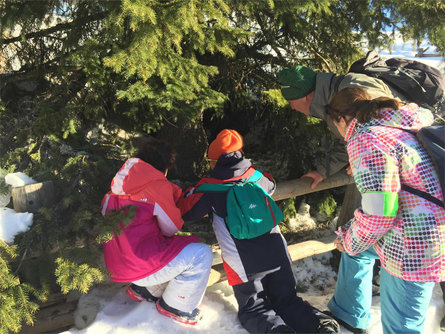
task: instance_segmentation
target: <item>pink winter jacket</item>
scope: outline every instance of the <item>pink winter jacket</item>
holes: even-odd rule
[[[378,254],[383,268],[392,275],[408,281],[419,282],[439,282],[445,280],[445,210],[429,201],[401,189],[401,183],[426,192],[442,201],[444,200],[437,173],[433,167],[432,161],[414,136],[405,130],[416,132],[421,128],[430,125],[433,121],[433,116],[430,111],[408,103],[397,110],[385,109],[381,110],[382,118],[360,124],[354,119],[349,126],[345,136],[350,163],[356,184],[362,196],[362,206],[355,211],[354,218],[338,232],[347,253],[354,256],[373,246]]]
[[[124,228],[122,233],[103,245],[106,268],[111,272],[111,281],[122,282],[132,282],[146,277],[158,271],[168,264],[186,245],[198,241],[198,237],[188,236],[180,236],[174,235],[183,225],[180,210],[175,206],[182,193],[180,188],[167,180],[163,173],[142,160],[137,158],[129,158],[115,176],[111,184],[111,191],[106,194],[102,201],[102,214],[104,215],[110,210],[115,210],[127,205],[134,205],[138,206],[134,219],[128,226]]]

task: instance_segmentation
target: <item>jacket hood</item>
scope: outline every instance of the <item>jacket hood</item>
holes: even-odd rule
[[[407,99],[397,91],[385,84],[382,80],[359,73],[349,73],[343,76],[337,76],[331,73],[317,73],[314,97],[310,107],[309,114],[312,116],[323,119],[329,123],[330,119],[325,112],[325,107],[332,99],[336,92],[335,88],[339,91],[347,87],[359,87],[365,89],[372,98],[376,98],[381,96],[385,96],[398,99],[405,102]]]
[[[146,162],[138,158],[129,158],[124,164],[114,177],[111,184],[111,192],[116,195],[132,195],[138,193],[160,181],[167,181],[167,180],[164,174]]]
[[[248,159],[244,158],[242,152],[238,151],[222,154],[217,162],[215,167],[211,174],[212,177],[219,179],[229,179],[243,175],[247,169],[251,167],[251,163]]]
[[[369,122],[363,123],[354,122],[356,125],[350,124],[357,130],[365,127],[378,126],[386,126],[414,132],[418,132],[423,127],[429,126],[433,123],[434,119],[433,115],[430,110],[420,107],[414,103],[410,103],[402,106],[399,110],[385,109],[381,109],[380,113],[384,116],[379,119],[373,119]],[[352,132],[348,128],[346,141],[349,138],[348,133]]]
[[[310,116],[313,116],[322,119],[326,121],[327,116],[325,112],[325,107],[329,102],[332,98],[334,94],[334,88],[337,80],[341,80],[341,78],[331,73],[317,73],[316,78],[316,84],[315,86],[314,97],[311,104],[309,112]]]

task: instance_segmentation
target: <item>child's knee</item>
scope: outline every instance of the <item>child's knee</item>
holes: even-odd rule
[[[199,244],[200,248],[199,252],[200,260],[201,261],[206,265],[210,267],[211,267],[213,260],[213,253],[211,247],[205,244],[201,243]]]
[[[211,248],[207,245],[203,243],[192,243],[187,246],[187,253],[189,257],[190,255],[190,259],[194,266],[206,267],[210,268],[213,261],[213,254]]]

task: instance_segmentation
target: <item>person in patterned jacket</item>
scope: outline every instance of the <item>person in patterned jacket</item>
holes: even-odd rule
[[[354,87],[340,90],[326,107],[326,111],[347,143],[347,150],[354,178],[362,197],[362,206],[355,211],[354,218],[337,232],[338,236],[335,242],[342,254],[335,293],[327,305],[336,319],[358,329],[367,329],[370,317],[372,268],[375,259],[380,259],[382,268],[380,285],[381,320],[384,333],[422,333],[427,309],[435,282],[445,281],[445,209],[423,198],[401,189],[403,184],[427,193],[443,202],[444,198],[437,173],[430,158],[413,133],[433,123],[433,116],[431,112],[414,104],[406,104],[394,99],[382,97],[373,99],[361,88]]]
[[[187,191],[187,197],[183,198],[179,203],[184,220],[196,220],[208,214],[212,220],[213,228],[221,250],[223,265],[228,278],[228,282],[232,287],[239,306],[238,317],[243,327],[251,333],[336,333],[340,330],[338,323],[333,319],[310,305],[297,296],[296,284],[292,271],[286,242],[280,231],[278,223],[268,232],[260,236],[248,239],[237,239],[230,234],[225,219],[227,215],[226,201],[227,193],[202,193],[194,191],[203,183],[233,183],[248,179],[257,170],[242,153],[243,141],[242,136],[235,130],[223,129],[209,146],[208,153],[211,163],[212,170],[211,177],[202,179],[198,184]],[[271,195],[275,189],[275,184],[271,175],[263,172],[263,176],[256,183]]]
[[[175,158],[173,150],[166,142],[150,137],[141,146],[136,156],[127,160],[112,180],[111,189],[104,197],[102,203],[102,214],[104,215],[111,210],[118,210],[130,205],[136,206],[135,216],[129,225],[121,228],[122,232],[103,245],[105,264],[111,275],[111,280],[117,282],[132,282],[127,291],[128,296],[134,300],[156,302],[156,308],[162,314],[182,323],[193,325],[201,318],[198,307],[203,297],[207,284],[213,258],[211,247],[199,242],[198,237],[174,235],[184,224],[177,203],[182,195],[182,189],[166,179],[167,172],[174,164]]]

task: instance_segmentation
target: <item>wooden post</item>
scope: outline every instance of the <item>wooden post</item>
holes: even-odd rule
[[[54,194],[54,187],[52,181],[45,181],[45,182],[26,185],[21,187],[13,187],[12,190],[13,205],[16,212],[37,212],[38,209],[42,207],[49,207],[53,202],[55,197]]]
[[[337,222],[337,226],[342,226],[345,224],[353,217],[355,209],[357,209],[361,204],[361,195],[356,186],[355,183],[352,183],[347,186],[339,216]]]

